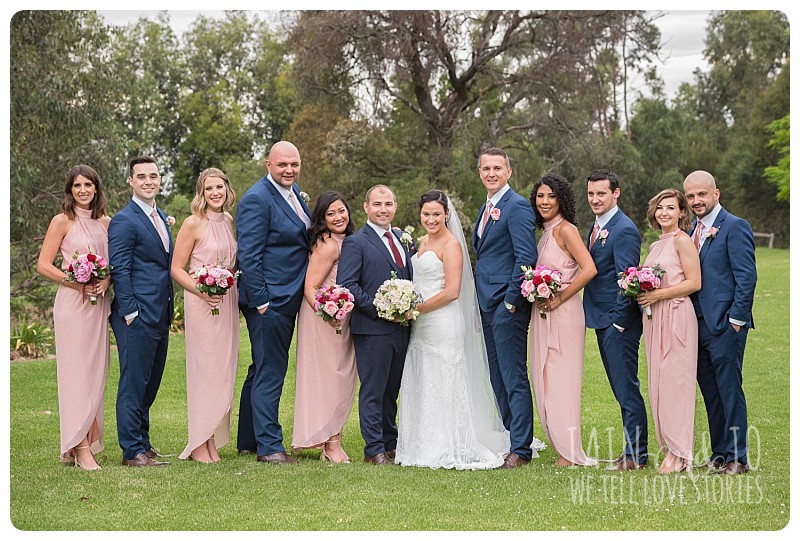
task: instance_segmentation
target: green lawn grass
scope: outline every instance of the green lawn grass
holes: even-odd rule
[[[610,473],[601,468],[555,469],[555,454],[548,448],[529,466],[512,470],[467,472],[372,466],[361,462],[362,446],[355,407],[344,431],[343,445],[355,462],[336,466],[318,461],[318,452],[301,453],[299,466],[285,467],[257,463],[252,456],[238,456],[234,443],[220,450],[222,462],[212,466],[173,459],[169,467],[137,469],[122,467],[113,410],[119,366],[113,350],[106,392],[105,450],[100,456],[101,472],[85,472],[58,463],[59,437],[55,360],[12,362],[10,369],[10,519],[21,530],[776,530],[788,525],[789,514],[789,251],[758,249],[759,278],[754,309],[757,328],[749,334],[744,371],[751,435],[750,474],[723,478],[700,471],[663,477],[655,472],[657,445],[651,423],[650,453],[655,459],[643,472]],[[587,334],[583,397],[583,434],[589,454],[602,458],[617,456],[622,448],[620,414],[603,371],[593,333]],[[179,454],[186,442],[186,416],[184,336],[172,335],[164,380],[151,416],[152,440],[162,452]],[[280,410],[287,448],[291,444],[294,366],[290,366]],[[232,433],[236,431],[239,391],[250,357],[246,330],[243,324]],[[707,456],[707,425],[702,399],[698,390],[696,423],[698,458]],[[646,367],[642,348],[640,352],[640,377],[646,395]],[[537,421],[535,434],[543,437]]]

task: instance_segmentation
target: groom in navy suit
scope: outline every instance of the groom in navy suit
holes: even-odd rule
[[[538,256],[535,240],[535,215],[529,202],[512,190],[508,183],[512,171],[508,156],[504,150],[494,147],[483,151],[479,158],[478,169],[481,180],[487,190],[487,202],[482,206],[473,234],[472,243],[476,255],[475,280],[489,365],[490,379],[504,425],[510,432],[510,450],[501,468],[512,468],[530,463],[532,457],[533,421],[532,397],[527,368],[528,345],[527,337],[532,305],[521,295],[522,266],[535,266]]]
[[[257,461],[284,465],[296,463],[296,459],[287,454],[283,445],[282,429],[278,417],[280,400],[288,364],[288,355],[297,317],[303,297],[303,287],[308,261],[308,232],[310,211],[302,197],[296,183],[300,173],[301,163],[299,152],[292,143],[281,141],[273,145],[265,162],[268,174],[256,182],[242,197],[237,213],[238,262],[241,271],[239,303],[247,321],[253,356],[241,393],[237,448],[241,451],[257,453]]]
[[[647,415],[638,377],[638,357],[639,343],[643,328],[641,311],[632,298],[619,295],[618,273],[629,267],[639,265],[641,246],[641,237],[635,225],[616,205],[620,193],[618,177],[611,171],[599,168],[587,177],[588,200],[596,220],[587,237],[587,246],[599,273],[584,288],[583,305],[587,327],[595,329],[600,355],[613,393],[621,408],[624,438],[624,452],[609,469],[619,471],[639,469],[645,466],[647,461]]]
[[[119,444],[123,451],[123,465],[137,467],[160,466],[168,463],[155,460],[160,456],[151,444],[149,434],[149,412],[159,388],[165,365],[169,335],[169,327],[173,314],[173,292],[170,271],[172,255],[172,241],[165,213],[156,207],[155,200],[160,188],[161,178],[157,164],[153,158],[143,156],[131,160],[129,182],[133,192],[132,201],[112,218],[108,228],[109,256],[115,297],[111,309],[110,322],[119,348],[120,374],[116,406],[117,424]]]
[[[702,280],[700,291],[691,295],[698,321],[699,335],[697,378],[707,411],[712,451],[712,455],[704,465],[716,469],[717,474],[739,474],[747,472],[748,432],[746,404],[742,383],[742,368],[748,329],[753,327],[752,307],[757,278],[754,241],[752,230],[748,222],[729,213],[719,203],[719,193],[712,175],[704,171],[696,171],[685,177],[684,190],[688,202],[697,218],[689,232],[699,250]]]
[[[359,416],[362,436],[365,441],[364,461],[376,465],[392,464],[396,451],[398,431],[396,423],[398,398],[405,359],[410,337],[409,327],[401,326],[399,322],[379,318],[373,302],[378,289],[394,272],[399,279],[412,280],[410,253],[391,226],[396,210],[396,196],[387,186],[375,185],[367,191],[364,207],[368,219],[364,227],[344,240],[338,267],[338,277],[340,284],[349,289],[355,299],[349,330],[353,338],[360,384],[359,399]]]

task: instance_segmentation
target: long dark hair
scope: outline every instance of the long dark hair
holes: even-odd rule
[[[326,237],[330,239],[331,233],[328,228],[325,215],[329,207],[336,201],[341,201],[347,210],[349,220],[344,232],[345,237],[354,233],[355,227],[353,223],[351,210],[347,201],[342,193],[335,191],[326,191],[319,196],[311,215],[311,225],[309,229],[309,249],[313,249],[317,242],[321,239]]]
[[[544,224],[544,220],[536,206],[536,195],[540,186],[545,185],[551,188],[557,199],[559,204],[559,211],[565,220],[577,226],[575,195],[574,191],[570,183],[563,177],[557,173],[548,173],[535,183],[530,195],[530,202],[536,215],[536,227],[543,230]]]
[[[95,188],[95,195],[90,204],[91,215],[92,219],[98,219],[102,217],[106,214],[106,209],[107,201],[99,175],[92,167],[84,164],[80,164],[71,168],[66,175],[65,196],[62,206],[63,213],[71,220],[74,220],[76,216],[75,207],[75,201],[72,194],[72,187],[78,175],[84,176],[92,182]]]

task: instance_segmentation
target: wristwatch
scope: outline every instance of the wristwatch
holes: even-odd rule
[[[514,313],[515,309],[515,306],[507,302],[504,302],[505,307],[510,313]]]

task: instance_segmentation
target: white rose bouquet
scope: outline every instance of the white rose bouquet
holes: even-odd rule
[[[402,326],[408,326],[409,324],[406,314],[411,312],[411,319],[415,319],[420,314],[413,309],[423,301],[422,296],[414,291],[413,286],[413,282],[403,279],[399,279],[393,270],[390,280],[387,280],[381,285],[376,293],[373,304],[376,308],[379,317],[392,321],[399,321]]]

